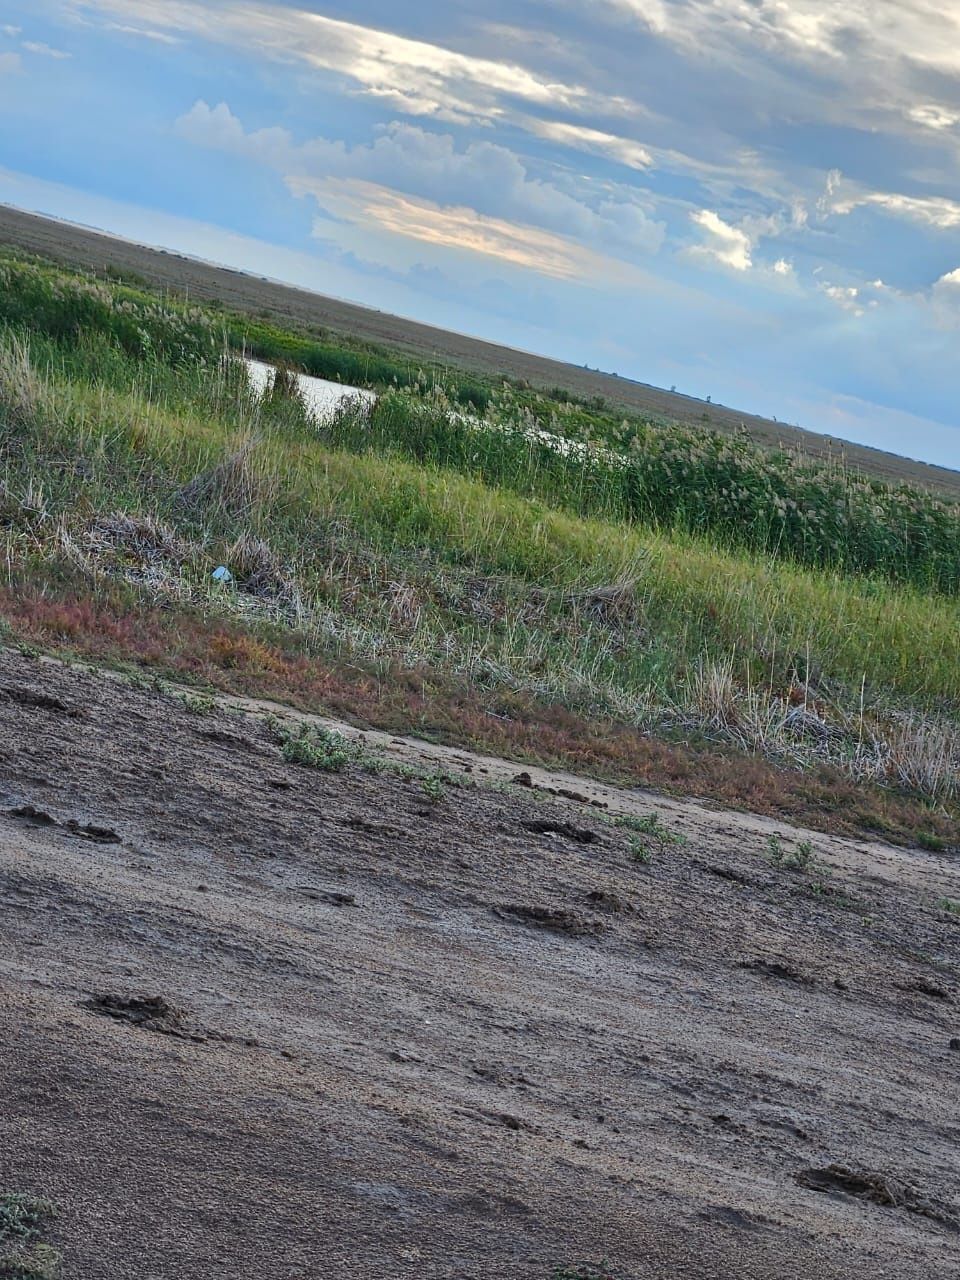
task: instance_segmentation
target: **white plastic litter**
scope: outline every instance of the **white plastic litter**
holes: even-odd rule
[[[233,576],[226,566],[221,565],[214,570],[211,576],[214,582],[225,584],[232,582]]]

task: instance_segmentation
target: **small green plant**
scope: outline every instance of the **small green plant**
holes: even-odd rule
[[[350,762],[358,760],[360,753],[357,748],[339,733],[303,723],[296,732],[282,726],[278,730],[281,742],[281,754],[286,762],[327,772],[341,772]]]
[[[558,1267],[554,1270],[552,1280],[614,1280],[605,1263],[601,1263],[598,1267],[590,1264],[575,1264]]]
[[[667,827],[656,813],[641,816],[633,815],[618,815],[613,824],[629,831],[628,845],[631,857],[637,864],[648,865],[652,860],[654,852],[661,852],[671,846],[683,845],[687,843],[686,836]]]
[[[648,865],[652,860],[652,851],[650,845],[644,838],[637,836],[631,836],[629,839],[629,848],[631,857],[633,861],[641,865]]]
[[[943,852],[946,847],[946,843],[944,839],[931,832],[926,832],[920,831],[917,836],[917,843],[922,849],[933,852]]]
[[[44,1223],[55,1215],[55,1206],[47,1200],[19,1193],[0,1193],[0,1280],[54,1280],[59,1272],[60,1254],[39,1239]]]
[[[939,909],[952,915],[956,915],[960,916],[960,901],[948,898],[943,896],[938,902]]]
[[[428,801],[434,805],[440,804],[446,795],[445,781],[441,774],[427,776],[422,779],[422,789]]]
[[[15,1251],[0,1259],[0,1280],[55,1280],[60,1273],[61,1256],[57,1250],[42,1242],[37,1241]]]
[[[794,871],[804,874],[816,867],[815,852],[812,842],[808,838],[798,842],[792,850],[787,850],[781,836],[777,834],[770,834],[767,839],[767,855],[772,865],[779,869]]]
[[[797,870],[803,872],[807,871],[812,865],[814,858],[814,849],[811,841],[805,839],[799,842],[796,847],[791,856],[791,865]]]
[[[658,815],[652,813],[644,816],[628,815],[620,815],[614,820],[614,825],[650,837],[663,845],[686,845],[687,837],[681,832],[673,831],[665,825]]]
[[[194,714],[202,716],[211,714],[216,708],[217,704],[215,699],[208,694],[184,694],[182,700],[186,709]]]

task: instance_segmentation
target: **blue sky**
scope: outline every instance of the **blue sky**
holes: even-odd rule
[[[913,456],[960,467],[960,3],[955,0],[520,0],[363,0],[295,5],[275,0],[0,0],[0,199],[510,344],[584,363]]]

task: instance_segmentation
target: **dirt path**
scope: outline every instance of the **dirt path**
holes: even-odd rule
[[[369,748],[496,785],[448,785],[435,803],[419,778],[357,768],[329,775],[285,764],[257,706],[198,715],[176,698],[134,689],[120,680],[0,654],[0,1184],[53,1197],[67,1280],[258,1278],[552,1278],[556,1268],[605,1259],[617,1280],[948,1279],[960,1263],[957,1085],[960,1063],[956,972],[960,921],[938,904],[960,896],[960,871],[946,858],[796,832],[767,822],[525,768],[532,786],[507,786],[518,766],[370,734]],[[664,844],[639,864],[613,814],[652,811],[687,844]],[[764,854],[774,828],[789,852],[809,837],[818,863],[804,873],[775,868]]]

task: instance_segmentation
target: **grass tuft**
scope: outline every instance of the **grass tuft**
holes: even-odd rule
[[[0,1194],[0,1280],[55,1280],[59,1273],[60,1257],[58,1252],[39,1238],[46,1224],[55,1214],[55,1207],[49,1200],[20,1193],[9,1192]]]
[[[301,723],[296,731],[281,725],[276,729],[281,745],[281,755],[286,762],[326,772],[341,772],[349,763],[358,761],[363,752],[338,733]]]

